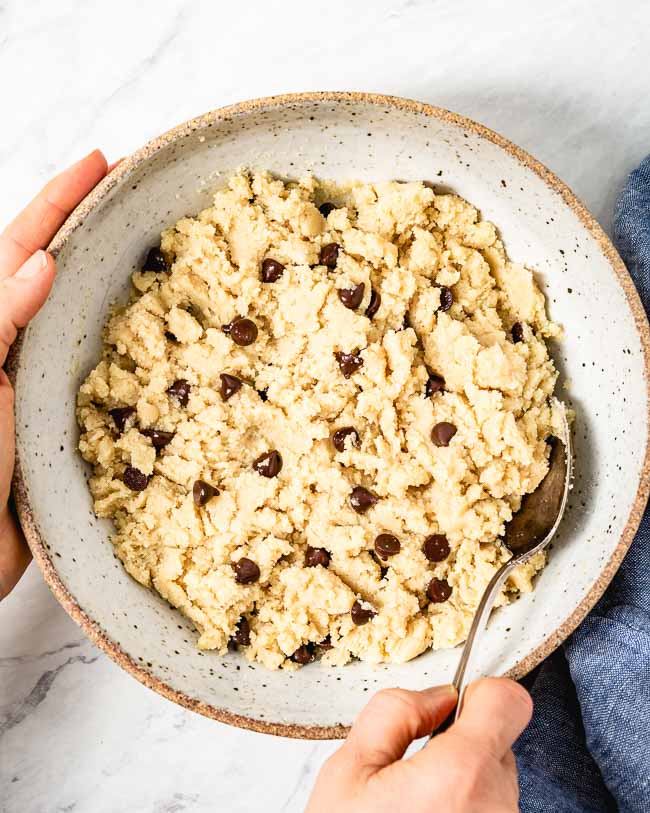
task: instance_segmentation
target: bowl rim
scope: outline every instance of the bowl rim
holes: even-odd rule
[[[310,102],[370,104],[424,115],[450,123],[495,144],[535,174],[563,200],[591,234],[616,275],[631,309],[643,351],[645,381],[648,407],[646,418],[649,431],[637,492],[619,542],[588,592],[566,619],[538,646],[504,675],[516,679],[528,673],[561,644],[580,623],[602,595],[616,572],[633,540],[643,514],[650,489],[650,329],[645,311],[633,282],[621,258],[600,225],[567,185],[537,159],[496,132],[469,118],[434,105],[400,97],[366,92],[318,91],[292,93],[258,98],[218,108],[176,126],[150,141],[120,162],[72,212],[47,248],[55,258],[69,238],[121,179],[167,145],[212,124],[254,112]],[[346,725],[295,724],[262,720],[203,702],[173,688],[134,661],[80,605],[63,584],[48,553],[30,505],[26,480],[17,449],[12,491],[19,519],[29,546],[47,584],[65,610],[91,640],[115,662],[143,684],[169,700],[220,722],[266,734],[314,740],[345,738],[350,727]],[[6,368],[13,385],[18,375],[25,331],[22,330],[10,351]]]

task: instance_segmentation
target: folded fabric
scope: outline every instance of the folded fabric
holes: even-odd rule
[[[616,810],[643,813],[650,811],[650,511],[646,510],[639,531],[621,567],[602,599],[574,634],[537,670],[530,688],[536,706],[532,722],[514,747],[520,773],[521,811],[533,813],[587,813]],[[647,312],[650,312],[650,154],[629,177],[615,208],[613,241],[631,273]]]

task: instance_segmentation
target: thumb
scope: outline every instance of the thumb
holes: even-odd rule
[[[484,678],[473,683],[467,690],[467,696],[459,718],[449,731],[462,735],[482,745],[498,759],[502,759],[528,724],[531,718],[533,707],[532,700],[528,692],[521,686],[512,680],[504,678]]]
[[[354,755],[356,766],[363,766],[372,773],[401,758],[412,741],[429,733],[438,727],[456,705],[457,693],[453,686],[448,685],[419,691],[410,691],[399,689],[384,690],[375,695],[362,711],[352,727],[343,749]]]
[[[50,291],[54,279],[55,269],[53,258],[43,250],[38,250],[18,269],[14,275],[6,278],[0,282],[0,367],[4,364],[10,346],[15,339],[18,329],[25,326],[42,306]]]

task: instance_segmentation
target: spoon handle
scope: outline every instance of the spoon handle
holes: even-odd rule
[[[457,719],[462,709],[465,689],[468,682],[466,678],[469,671],[472,655],[475,650],[475,645],[485,630],[488,618],[505,580],[520,561],[520,557],[515,556],[507,562],[495,573],[486,587],[473,619],[453,681],[454,686],[458,693],[458,700],[455,712],[454,719]]]
[[[431,736],[442,733],[457,719],[461,713],[467,681],[468,668],[470,664],[474,646],[485,630],[489,616],[503,584],[507,577],[524,558],[523,556],[515,556],[501,566],[492,577],[485,589],[473,619],[469,633],[466,639],[457,669],[452,682],[458,693],[458,699],[454,715],[449,717]]]

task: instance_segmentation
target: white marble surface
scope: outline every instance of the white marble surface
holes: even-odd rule
[[[53,172],[99,145],[112,160],[187,117],[231,102],[274,93],[314,89],[355,89],[391,93],[433,102],[480,120],[532,152],[567,181],[607,229],[615,196],[629,170],[650,150],[649,72],[646,33],[650,25],[650,5],[635,0],[542,2],[449,0],[330,0],[326,3],[286,0],[133,2],[0,0],[0,224],[4,224]],[[0,607],[0,811],[10,813],[115,813],[177,813],[181,811],[302,811],[319,765],[335,745],[282,740],[232,729],[178,708],[139,685],[94,648],[58,606],[33,566],[15,592]]]

